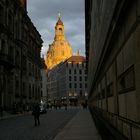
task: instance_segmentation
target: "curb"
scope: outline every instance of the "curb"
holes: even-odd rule
[[[2,120],[12,118],[19,117],[27,115],[31,115],[31,112],[27,113],[19,114],[13,115],[9,115],[1,117],[0,116],[0,120]]]

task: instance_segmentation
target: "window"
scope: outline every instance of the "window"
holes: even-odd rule
[[[35,97],[35,95],[34,92],[35,94],[34,85],[32,85],[32,86],[32,97]]]
[[[82,63],[82,67],[84,68],[84,63]]]
[[[77,77],[75,75],[74,77],[74,81],[77,81]]]
[[[16,80],[15,87],[16,91],[15,92],[15,96],[18,97],[19,97],[19,82],[20,81]]]
[[[103,100],[105,97],[105,89],[102,89],[101,94]],[[113,92],[112,91],[112,93],[113,93]]]
[[[99,91],[97,94],[97,97],[100,101],[101,99],[101,93]]]
[[[13,12],[9,11],[8,16],[8,22],[9,30],[12,31],[13,31],[13,15],[11,13]]]
[[[77,67],[79,67],[79,64],[77,62]]]
[[[85,88],[87,88],[87,83],[85,83]]]
[[[54,56],[54,51],[52,51],[51,54],[51,56]]]
[[[85,74],[87,74],[87,70],[85,70]]]
[[[69,81],[71,81],[71,76],[69,76]]]
[[[80,88],[82,88],[82,83],[80,83]]]
[[[13,62],[14,58],[14,51],[12,46],[9,46],[8,53],[10,61]]]
[[[73,61],[72,63],[72,68],[73,66]]]
[[[129,92],[127,91],[131,90],[134,90],[135,88],[135,77],[134,70],[134,66],[132,66],[129,68],[122,74],[118,77],[118,89],[119,93]]]
[[[65,54],[63,50],[61,53],[62,53],[62,56],[66,55]]]
[[[75,88],[77,88],[77,83],[75,83]]]
[[[69,88],[72,88],[72,84],[70,82],[69,84]]]
[[[29,84],[29,99],[31,99],[31,84]]]
[[[43,97],[43,93],[41,89],[41,97]]]
[[[71,74],[71,70],[69,70],[69,74]]]
[[[1,44],[0,48],[1,46],[0,51],[1,53],[5,54],[6,49],[5,51],[6,45],[4,40],[3,39]]]
[[[28,63],[28,64],[29,76],[31,76],[31,63]]]
[[[15,57],[15,62],[18,67],[20,64],[19,55],[19,51],[17,49]]]
[[[82,81],[82,77],[80,75],[79,80]]]
[[[74,70],[74,74],[76,74],[77,73],[75,68]]]
[[[79,74],[82,74],[82,70],[79,70]]]
[[[4,9],[0,4],[0,23],[4,23]]]
[[[34,76],[34,64],[32,64],[32,76]]]
[[[24,82],[22,84],[22,97],[25,98],[26,98],[26,86]]]
[[[109,97],[113,96],[113,82],[111,83],[107,86],[107,97]]]
[[[87,76],[85,76],[85,81],[87,81]]]
[[[62,41],[60,44],[60,45],[64,45]]]

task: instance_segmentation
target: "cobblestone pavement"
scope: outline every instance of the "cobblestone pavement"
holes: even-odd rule
[[[0,120],[0,140],[52,140],[61,130],[72,118],[72,117],[76,115],[76,113],[80,110],[76,109],[68,109],[67,111],[63,109],[59,110],[56,110],[48,111],[47,114],[44,114],[40,116],[40,119],[41,125],[36,127],[34,125],[34,121],[33,116],[29,115],[24,116],[20,117],[11,118],[3,120]]]

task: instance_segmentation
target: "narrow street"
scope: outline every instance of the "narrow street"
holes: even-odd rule
[[[46,113],[48,114],[42,114],[40,117],[40,119],[41,125],[36,127],[34,125],[34,121],[33,116],[29,115],[24,116],[20,117],[11,118],[3,120],[0,120],[0,140],[52,140],[61,130],[77,113],[80,110],[76,108],[74,109],[70,108],[72,109],[68,109],[67,111],[63,109],[59,110],[50,110]]]
[[[20,0],[0,0],[0,140],[140,140],[140,0],[105,0]]]

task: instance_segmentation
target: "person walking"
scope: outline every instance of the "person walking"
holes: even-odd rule
[[[65,110],[67,110],[67,103],[65,103],[65,104],[64,107],[65,105]]]
[[[40,118],[39,120],[40,114],[40,108],[39,104],[35,104],[33,107],[32,116],[33,114],[34,118],[35,126],[40,125]]]

